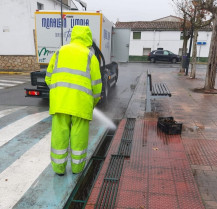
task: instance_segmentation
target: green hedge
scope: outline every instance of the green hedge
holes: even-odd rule
[[[197,58],[197,62],[204,62],[204,63],[208,62],[208,57],[199,57],[201,58]]]
[[[129,61],[148,61],[147,58],[148,60],[148,56],[129,56]]]

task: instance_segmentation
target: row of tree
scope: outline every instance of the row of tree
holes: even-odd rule
[[[191,64],[191,69],[190,78],[196,78],[196,69],[197,47],[197,42],[198,32],[201,28],[206,27],[210,27],[212,30],[212,34],[209,52],[207,67],[204,90],[210,90],[214,89],[215,85],[216,74],[217,62],[217,0],[172,0],[179,12],[182,16],[183,21],[182,22],[183,40],[182,56],[187,55],[187,47],[188,41],[192,35],[193,37],[192,57]],[[181,72],[186,72],[183,66],[184,59],[182,59],[181,68]],[[190,49],[192,44],[190,43]]]

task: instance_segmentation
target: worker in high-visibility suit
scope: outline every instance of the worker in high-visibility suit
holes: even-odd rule
[[[90,28],[87,26],[74,26],[71,35],[71,43],[63,46],[52,56],[48,67],[45,80],[50,89],[50,107],[49,111],[52,116],[51,154],[51,162],[54,172],[60,175],[64,175],[67,163],[68,152],[71,159],[71,167],[73,173],[79,173],[84,169],[86,161],[88,143],[89,129],[89,121],[92,120],[93,109],[100,99],[102,87],[100,68],[98,60],[90,49],[92,45],[92,34]]]

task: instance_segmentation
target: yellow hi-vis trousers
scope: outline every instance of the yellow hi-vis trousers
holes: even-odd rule
[[[67,166],[68,153],[72,154],[71,155],[71,167],[73,173],[79,173],[84,169],[86,161],[87,149],[88,145],[89,125],[89,120],[88,120],[74,116],[69,115],[60,113],[57,113],[52,116],[52,124],[51,147],[51,161],[52,167],[55,173],[61,174],[65,174],[66,164]]]

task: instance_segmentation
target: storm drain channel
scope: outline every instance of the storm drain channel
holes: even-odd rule
[[[134,132],[135,124],[136,119],[132,118],[128,118],[125,127],[121,141],[119,147],[118,154],[116,155],[112,155],[105,175],[104,178],[103,183],[100,190],[99,195],[97,199],[97,204],[94,209],[102,209],[104,208],[109,209],[113,209],[115,204],[117,194],[118,190],[119,182],[121,175],[125,157],[129,158],[131,153],[132,141]]]
[[[114,206],[118,190],[119,182],[124,161],[124,156],[118,155],[112,155],[111,158],[107,171],[105,175],[101,189],[97,200],[97,204],[95,208],[95,209],[104,208],[114,208]]]
[[[105,159],[108,150],[111,142],[115,133],[115,130],[110,130],[104,135],[103,139],[97,148],[91,159],[83,172],[75,188],[69,198],[65,206],[64,205],[64,209],[80,209],[85,208],[85,206],[88,200],[90,193],[91,190],[93,186]],[[116,125],[118,125],[119,121],[115,121]]]
[[[135,121],[137,119],[133,118],[128,118],[126,123],[125,127],[121,141],[118,152],[118,155],[123,155],[125,157],[130,157],[131,149],[132,145],[133,133],[134,135]]]
[[[97,201],[96,209],[105,208],[113,208],[115,203],[118,190],[119,182],[121,175],[122,170],[124,161],[125,158],[129,158],[130,156],[134,131],[135,124],[136,118],[128,118],[125,127],[121,140],[118,151],[117,155],[112,155],[109,163],[108,168],[104,177],[103,182]],[[93,156],[86,167],[81,176],[76,186],[66,204],[64,209],[81,209],[85,208],[87,202],[92,188],[93,187],[99,173],[106,157],[109,147],[115,133],[115,131],[109,130],[108,132],[96,150]],[[118,124],[118,122],[115,123]]]

